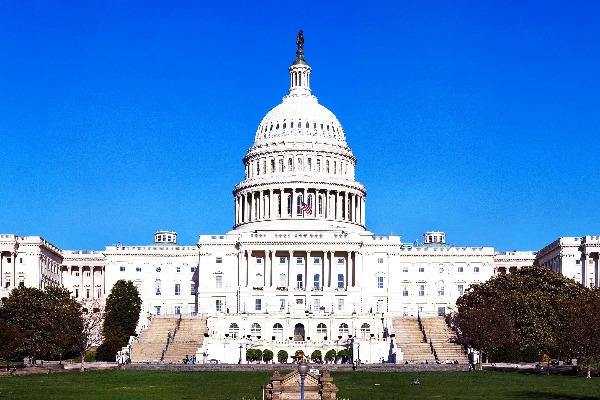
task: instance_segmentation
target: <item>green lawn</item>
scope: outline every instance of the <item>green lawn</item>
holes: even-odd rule
[[[269,382],[271,371],[239,372],[192,372],[112,370],[104,371],[72,372],[0,378],[0,399],[83,399],[87,400],[104,399],[116,400],[121,399],[156,399],[165,400],[172,399],[245,400],[262,399],[260,386]],[[379,372],[357,371],[333,373],[334,381],[339,387],[338,398],[347,398],[351,400],[422,399],[476,399],[497,400],[516,399],[544,399],[591,400],[600,398],[600,378],[587,379],[579,377],[535,375],[497,372]],[[422,385],[416,387],[410,384],[412,378],[418,378]]]

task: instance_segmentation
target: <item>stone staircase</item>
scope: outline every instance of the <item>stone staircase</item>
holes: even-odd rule
[[[137,340],[132,343],[131,348],[131,361],[136,362],[159,361],[161,358],[163,350],[167,347],[168,333],[174,333],[178,318],[157,318],[155,317],[147,328],[140,333]]]
[[[169,345],[165,354],[164,359],[165,362],[178,362],[182,360],[187,356],[190,357],[196,354],[198,348],[203,346],[204,334],[208,333],[207,322],[207,318],[182,318],[178,329],[173,341]]]
[[[426,343],[423,333],[421,332],[417,318],[398,317],[393,320],[393,332],[395,335],[396,345],[403,353],[403,360],[411,362],[420,363],[426,360],[430,363],[436,362],[431,350],[430,345]],[[399,360],[396,362],[400,363],[403,362]]]
[[[462,364],[468,363],[468,359],[463,347],[455,342],[456,336],[455,332],[450,328],[448,326],[443,318],[422,318],[421,321],[425,331],[427,338],[431,343],[436,352],[439,361],[443,363],[447,360],[455,361],[456,360]]]

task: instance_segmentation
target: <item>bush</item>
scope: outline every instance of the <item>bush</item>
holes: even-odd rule
[[[267,363],[273,360],[273,356],[274,356],[273,352],[271,350],[265,349],[263,352],[263,361]]]
[[[278,362],[283,363],[287,363],[289,356],[286,350],[279,350],[277,354],[277,358]]]
[[[325,355],[325,360],[330,362],[335,360],[337,354],[335,350],[334,349],[330,349],[332,350],[327,351]]]
[[[322,352],[319,350],[314,350],[311,354],[311,359],[314,361],[322,361]]]

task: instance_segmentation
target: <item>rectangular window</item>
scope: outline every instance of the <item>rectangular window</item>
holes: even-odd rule
[[[419,285],[418,296],[422,297],[425,296],[425,285]]]
[[[88,298],[89,300],[90,296],[90,289],[86,289],[86,298]]]
[[[136,267],[136,272],[141,272],[142,270],[142,268],[140,267]]]
[[[314,310],[312,311],[317,312],[318,312],[320,308],[320,299],[314,299]]]
[[[279,304],[280,308],[279,306],[280,311],[284,311],[286,306],[286,300],[284,299],[280,299]]]
[[[179,266],[176,267],[176,272],[179,273],[181,272],[181,267]]]
[[[10,264],[12,260],[11,257],[7,257],[7,263]]]
[[[314,283],[313,287],[316,289],[319,289],[320,287],[320,276],[319,274],[315,274],[314,277]]]
[[[17,286],[21,287],[21,288],[25,286],[24,283],[24,281],[19,281],[19,285]]]
[[[256,262],[257,264],[261,264],[262,262],[262,258],[256,258]]]
[[[298,257],[296,261],[298,265],[299,264],[303,264],[303,259],[302,257]]]
[[[190,294],[192,295],[196,295],[196,285],[195,283],[191,283],[190,290]]]
[[[91,275],[91,273],[90,272],[86,272],[86,277],[90,277]]]
[[[382,313],[384,310],[384,301],[380,299],[378,300],[377,301],[376,312],[378,313]]]
[[[197,271],[197,267],[191,267],[190,271],[192,272],[190,273],[195,273]]]
[[[408,266],[404,266],[403,269],[403,273],[408,273],[409,269]]]
[[[182,285],[178,284],[175,284],[175,295],[180,295],[180,286]]]
[[[458,272],[461,273],[463,273],[464,269],[462,266],[459,266],[458,268]]]
[[[384,258],[383,257],[380,257],[377,259],[377,263],[382,264],[384,262]]]
[[[79,296],[79,289],[75,289],[75,296],[73,297],[78,298]]]
[[[222,312],[223,303],[222,300],[218,299],[216,299],[215,304],[217,313],[218,312]]]
[[[78,277],[79,277],[80,273],[79,272],[75,272],[75,276]],[[121,271],[125,271],[125,267],[120,267],[121,269]]]
[[[98,288],[100,289],[97,289],[97,298],[101,298],[102,296],[102,289]]]
[[[344,258],[338,258],[337,261],[338,264],[344,264]]]
[[[440,286],[438,289],[438,296],[444,296],[445,292],[445,288],[444,286]]]
[[[424,271],[424,267],[419,267],[418,270],[419,273],[423,273]]]
[[[297,288],[302,289],[303,287],[303,275],[301,274],[297,274]]]
[[[218,264],[222,263],[222,257],[216,257],[215,262]]]
[[[222,278],[224,278],[220,275],[216,275],[218,276],[215,276],[215,287],[219,289],[222,288]]]
[[[180,315],[181,313],[181,306],[175,306],[175,313],[176,315]]]
[[[260,299],[255,299],[255,310],[257,311],[261,311],[262,307],[262,300]]]
[[[281,264],[285,264],[286,262],[286,258],[284,257],[280,257],[279,259],[279,263]]]
[[[408,286],[403,286],[402,296],[405,297],[407,297],[409,295]]]
[[[576,264],[579,265],[581,261],[582,260],[576,260]]]
[[[344,274],[338,274],[338,288],[344,288]]]
[[[476,266],[474,268],[474,273],[479,273],[479,268],[480,267]]]
[[[377,287],[378,289],[382,289],[383,287],[384,277],[382,276],[378,276],[377,279]]]
[[[462,296],[464,293],[464,285],[460,284],[457,287],[459,295],[460,296]]]
[[[337,303],[337,307],[338,311],[344,311],[344,299],[340,299],[342,298],[338,299]]]
[[[155,306],[155,315],[161,315],[161,306]]]
[[[120,266],[120,272],[124,272],[125,270],[125,266]],[[79,273],[76,273],[76,276],[79,276]]]
[[[319,257],[315,257],[313,260],[313,263],[316,264],[320,264],[320,259]]]

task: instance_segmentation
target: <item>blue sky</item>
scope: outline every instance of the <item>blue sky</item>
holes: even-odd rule
[[[286,95],[289,84],[288,68],[294,57],[297,30],[304,30],[306,59],[313,69],[310,86],[320,102],[338,116],[357,160],[357,179],[367,187],[367,228],[378,235],[401,235],[404,242],[420,241],[425,230],[444,230],[451,245],[492,245],[498,250],[536,250],[561,236],[599,235],[600,225],[600,2],[540,1],[490,2],[477,1],[301,2],[85,2],[9,0],[0,3],[0,232],[42,236],[62,249],[100,249],[117,242],[140,245],[150,243],[156,230],[176,230],[182,244],[195,244],[199,235],[229,232],[233,223],[233,186],[243,179],[243,159],[262,117]]]

